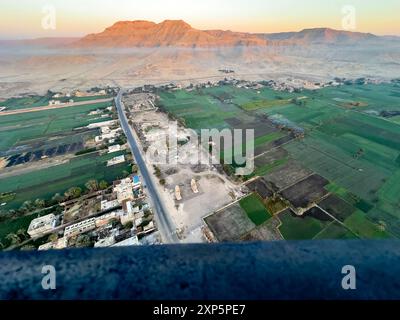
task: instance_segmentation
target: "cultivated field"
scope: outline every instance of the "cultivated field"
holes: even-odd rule
[[[287,211],[279,214],[282,224],[280,229],[284,238],[292,239],[331,238],[350,238],[354,237],[369,238],[400,237],[400,126],[398,121],[400,108],[400,86],[396,81],[378,84],[352,84],[291,93],[274,91],[268,88],[246,89],[228,85],[198,89],[191,91],[180,90],[160,93],[160,106],[187,126],[197,130],[204,128],[255,128],[255,171],[246,179],[258,176],[263,178],[248,185],[249,189],[258,193],[262,198],[276,202],[279,197],[289,202],[293,209],[300,208],[299,214],[316,203],[338,220],[325,223],[305,213],[302,218]]]
[[[62,194],[72,187],[83,187],[89,179],[104,180],[110,183],[123,176],[125,172],[130,172],[130,166],[127,162],[113,166],[107,168],[107,161],[114,157],[122,154],[126,155],[125,151],[109,154],[93,147],[94,136],[99,134],[99,130],[85,128],[89,124],[104,121],[111,120],[113,116],[111,112],[105,109],[110,106],[112,102],[102,102],[55,110],[46,110],[15,115],[7,115],[0,117],[0,154],[2,161],[2,167],[0,167],[0,189],[2,210],[17,209],[26,201],[34,201],[38,199],[48,200],[57,193]],[[44,103],[49,97],[30,96],[32,97],[10,99],[2,103],[16,109],[20,107],[27,108]],[[99,111],[95,114],[89,115],[90,111]],[[81,101],[89,101],[87,96]],[[98,97],[89,97],[93,99]]]

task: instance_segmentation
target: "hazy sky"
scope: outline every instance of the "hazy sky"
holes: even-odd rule
[[[321,27],[329,27],[343,30],[343,7],[349,5],[355,8],[355,31],[370,32],[377,34],[395,34],[400,35],[400,0],[273,0],[119,0],[0,0],[0,38],[17,38],[73,36],[79,36],[99,31],[119,20],[135,20],[140,19],[160,22],[166,19],[183,19],[194,27],[201,29],[228,29],[236,31],[261,32],[296,31],[304,28]],[[51,5],[55,8],[56,18],[56,30],[42,28],[42,20],[45,15],[42,11],[46,5]]]

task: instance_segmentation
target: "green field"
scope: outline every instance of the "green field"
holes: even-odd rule
[[[277,92],[268,88],[263,88],[257,92],[253,90],[249,90],[232,86],[225,85],[223,86],[199,89],[191,91],[180,90],[171,92],[163,91],[158,92],[160,99],[158,103],[160,107],[184,122],[186,126],[195,129],[218,128],[216,129],[229,128],[235,128],[235,125],[231,125],[225,121],[234,118],[243,123],[249,123],[260,116],[254,111],[270,108],[273,102],[268,104],[264,101],[278,101],[274,103],[278,106],[284,102],[288,104],[288,100],[301,96],[300,94],[281,92]],[[249,110],[245,110],[243,105],[248,105],[256,104],[257,108]],[[266,106],[261,106],[260,99]]]
[[[386,232],[379,225],[375,224],[368,220],[367,221],[366,215],[362,212],[358,210],[345,220],[345,225],[348,227],[361,238],[366,239],[378,239],[391,238],[392,236]]]
[[[321,240],[326,239],[328,240],[333,239],[340,239],[344,240],[351,239],[358,239],[358,237],[351,231],[347,229],[337,222],[336,221],[331,223],[324,229],[313,238],[316,239]]]
[[[103,112],[107,117],[96,115],[89,116],[90,111],[104,109],[112,104],[112,101],[66,108],[59,110],[47,110],[0,117],[0,152],[9,152],[18,154],[18,147],[27,146],[35,150],[35,148],[46,148],[53,145],[58,145],[85,141],[88,137],[92,137],[96,133],[85,130],[78,131],[74,129],[85,127],[91,123],[110,120],[112,115],[107,111]],[[1,179],[0,188],[0,194],[11,192],[13,196],[2,197],[2,203],[6,203],[2,210],[18,209],[24,201],[39,199],[49,199],[56,193],[62,194],[71,187],[76,186],[83,187],[88,180],[92,179],[112,181],[122,176],[122,172],[130,169],[128,162],[107,168],[106,161],[124,152],[100,155],[96,152],[75,157],[43,169],[21,173],[19,172]],[[15,108],[22,107],[27,108],[40,105],[44,102],[46,97],[31,96],[33,97],[11,99],[7,100],[7,105]],[[84,97],[79,101],[85,101],[100,98],[98,97]]]
[[[5,151],[11,148],[28,142],[34,139],[41,139],[63,133],[68,132],[72,132],[74,128],[84,127],[91,123],[109,120],[111,118],[101,118],[97,115],[88,116],[88,113],[93,110],[105,108],[111,105],[111,102],[104,102],[95,104],[64,108],[61,111],[56,109],[36,112],[26,113],[16,115],[0,116],[0,151]]]
[[[276,99],[274,100],[262,100],[252,101],[241,105],[242,108],[247,111],[253,111],[255,110],[269,108],[279,106],[292,104],[291,99],[287,100],[283,99]]]
[[[11,98],[6,100],[2,102],[0,102],[0,106],[8,107],[7,108],[7,110],[14,110],[28,108],[44,106],[47,106],[50,99],[51,101],[53,93],[48,93],[47,95],[43,96],[35,95],[19,98]]]
[[[330,222],[328,221],[321,221],[309,216],[305,216],[299,217],[295,216],[288,210],[279,214],[279,219],[281,220],[282,224],[279,229],[284,239],[289,240],[304,240],[311,239],[321,232],[324,228],[328,226]]]
[[[106,161],[116,156],[125,153],[123,152],[107,154],[99,156],[97,152],[76,157],[66,163],[40,170],[7,178],[1,180],[0,189],[0,193],[7,192],[16,192],[16,197],[3,208],[8,209],[18,209],[25,200],[34,200],[38,198],[45,199],[49,199],[56,193],[62,194],[69,188],[74,186],[83,187],[86,182],[91,179],[104,180],[111,182],[121,177],[124,170],[130,172],[130,168],[128,163],[121,164],[109,167],[106,166]]]
[[[14,219],[12,219],[6,222],[0,223],[0,241],[3,245],[8,246],[9,242],[6,238],[7,235],[11,233],[16,233],[21,229],[27,230],[31,221],[36,218],[40,216],[40,214],[34,213],[36,214],[32,214],[24,216]]]
[[[7,110],[14,110],[37,107],[47,106],[50,100],[55,100],[63,102],[69,102],[70,99],[72,99],[76,102],[88,101],[93,100],[110,98],[110,95],[105,95],[82,97],[74,97],[52,98],[55,93],[49,93],[43,96],[34,95],[18,98],[11,98],[4,101],[0,102],[0,106],[7,107]]]
[[[278,132],[274,132],[258,137],[257,136],[254,140],[254,146],[257,147],[261,145],[266,144],[273,141],[278,139],[284,136],[285,135],[283,132],[277,131]]]
[[[236,115],[242,111],[236,106],[222,103],[217,99],[210,95],[208,95],[206,91],[187,92],[183,90],[172,92],[160,92],[160,102],[165,109],[176,117],[182,120],[186,126],[195,129],[216,128],[220,129],[228,126],[224,119],[237,116]]]
[[[190,127],[198,130],[202,128],[256,128],[255,145],[258,150],[267,151],[274,141],[283,136],[282,131],[272,131],[262,132],[262,116],[266,115],[281,125],[304,129],[304,138],[292,140],[283,146],[289,155],[271,162],[259,164],[250,178],[257,175],[261,176],[278,169],[289,160],[296,161],[331,182],[326,188],[348,203],[358,214],[354,213],[348,221],[353,231],[362,237],[381,238],[382,232],[371,232],[379,221],[396,237],[400,237],[400,151],[400,131],[399,116],[391,117],[390,112],[400,112],[400,87],[397,83],[364,84],[357,84],[328,87],[317,90],[304,90],[298,93],[280,92],[267,88],[254,90],[225,85],[216,87],[197,89],[190,92],[183,90],[171,92],[160,92],[160,102],[164,109]],[[289,233],[289,238],[301,237],[302,232],[291,237],[289,229],[312,228],[306,238],[320,229],[319,223],[307,218],[293,223],[293,227],[282,226],[283,230]],[[336,233],[340,237],[348,237],[346,230],[339,231],[336,225],[321,233],[320,237],[329,237]],[[356,228],[357,222],[365,226],[366,230]]]
[[[272,216],[267,210],[258,194],[253,193],[245,198],[240,200],[239,203],[241,207],[246,213],[252,222],[256,225],[260,225],[272,217]]]
[[[253,174],[250,176],[263,176],[276,169],[286,164],[288,160],[288,158],[285,158],[277,160],[270,164],[266,164],[262,166],[258,167],[256,165],[256,167]]]

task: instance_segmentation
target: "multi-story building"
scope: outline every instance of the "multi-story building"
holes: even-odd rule
[[[31,221],[27,233],[33,238],[35,238],[41,236],[55,228],[56,220],[57,220],[54,214],[50,214],[45,216],[37,218]]]
[[[96,228],[96,218],[91,218],[80,222],[66,227],[64,233],[64,237],[68,238],[77,235],[93,230]]]

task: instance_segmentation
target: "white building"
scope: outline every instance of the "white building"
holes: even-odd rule
[[[61,105],[61,101],[57,100],[50,100],[49,102],[49,106],[56,105]]]
[[[45,216],[37,218],[31,221],[27,232],[32,238],[37,237],[42,235],[54,229],[56,222],[56,218],[54,214],[50,214]]]
[[[115,237],[113,236],[108,237],[103,239],[101,239],[94,244],[94,247],[97,248],[107,247],[111,246],[115,244]]]
[[[92,123],[87,126],[89,129],[100,128],[104,126],[112,126],[116,124],[118,122],[115,120],[111,120],[107,121],[99,122],[96,123]]]
[[[105,200],[101,201],[101,211],[103,211],[111,209],[115,207],[118,207],[120,205],[118,201],[119,200],[106,201],[108,200]]]
[[[108,153],[112,153],[116,152],[121,151],[121,147],[118,143],[117,145],[112,145],[108,147]]]
[[[95,142],[98,143],[102,142],[107,139],[109,139],[107,140],[113,139],[119,136],[120,134],[121,129],[119,128],[112,130],[108,133],[103,134],[95,137]]]
[[[143,229],[145,232],[155,229],[154,222],[152,221],[150,221],[148,225],[147,223],[146,227],[145,225]]]
[[[94,110],[89,113],[89,116],[96,115],[98,115],[102,113],[102,111],[98,109],[96,110]]]
[[[38,247],[38,250],[41,251],[49,250],[54,249],[65,249],[67,246],[67,239],[64,237],[60,238],[57,241],[53,242],[49,242],[42,245]]]
[[[66,227],[64,233],[64,237],[67,238],[84,233],[85,233],[92,230],[96,228],[96,218],[91,218],[75,224]]]
[[[125,162],[125,157],[126,156],[123,155],[115,157],[107,162],[107,166],[110,166]]]
[[[104,127],[101,127],[101,133],[104,134],[110,133],[111,131],[110,127],[106,126],[102,126]]]
[[[113,192],[117,194],[117,198],[118,202],[122,205],[124,201],[133,201],[134,199],[132,181],[133,180],[129,177],[126,178],[121,180],[120,181],[117,185],[114,186]]]
[[[136,236],[129,238],[117,243],[111,246],[113,247],[130,246],[136,245],[140,245],[140,243],[137,236]]]
[[[123,204],[123,210],[121,214],[121,223],[122,225],[126,225],[127,223],[135,221],[136,217],[136,213],[137,215],[140,211],[138,206],[134,206],[132,202],[133,201],[124,201]]]

